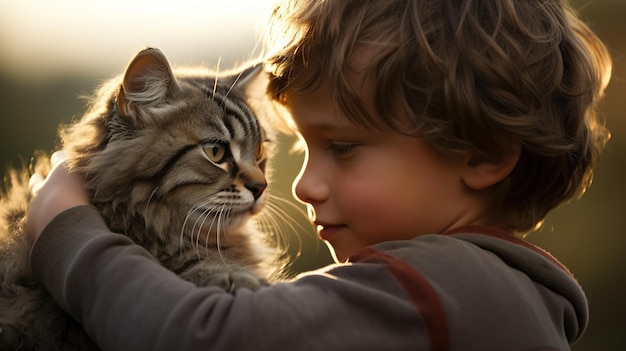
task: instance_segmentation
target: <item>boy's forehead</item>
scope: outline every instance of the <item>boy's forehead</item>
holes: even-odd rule
[[[326,105],[325,110],[334,112],[338,120],[344,120],[346,127],[357,124],[359,128],[376,129],[388,127],[381,116],[379,116],[375,107],[376,81],[375,69],[376,65],[376,53],[378,48],[374,45],[360,45],[353,50],[349,57],[344,60],[341,70],[332,70],[328,68],[321,73],[314,70],[307,70],[306,66],[300,68],[297,72],[293,72],[293,81],[286,85],[281,97],[281,104],[288,109],[294,120],[294,114],[304,113],[322,109],[322,102]],[[357,111],[362,108],[366,115],[360,115]],[[394,104],[391,100],[388,104]]]
[[[355,90],[366,83],[373,75],[377,59],[376,55],[379,50],[375,44],[369,44],[356,46],[346,58],[338,57],[332,61],[333,67],[327,66],[318,70],[316,65],[309,66],[305,64],[292,71],[292,81],[285,87],[285,91],[290,94],[296,91],[303,90],[307,91],[311,89],[300,89],[310,82],[314,82],[313,88],[326,86],[331,87],[345,81]]]
[[[309,92],[294,92],[286,94],[283,105],[289,113],[296,125],[302,126],[305,124],[320,130],[343,129],[354,129],[358,127],[347,118],[337,102],[333,99],[331,91],[325,82],[315,89]]]

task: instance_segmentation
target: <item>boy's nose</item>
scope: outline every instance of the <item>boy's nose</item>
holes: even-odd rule
[[[303,165],[300,172],[294,181],[293,186],[293,194],[302,202],[310,204],[320,203],[325,201],[328,198],[329,192],[328,186],[324,180],[322,167],[311,162],[307,154],[305,158]]]

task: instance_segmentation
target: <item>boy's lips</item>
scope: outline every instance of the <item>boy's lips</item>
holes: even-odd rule
[[[337,235],[341,229],[345,228],[346,226],[342,224],[334,224],[316,221],[317,230],[321,239],[326,241],[330,241],[333,237]]]

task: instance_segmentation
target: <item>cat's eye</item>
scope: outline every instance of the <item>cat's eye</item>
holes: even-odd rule
[[[224,162],[224,159],[227,155],[228,147],[226,142],[222,141],[210,141],[202,144],[202,147],[205,153],[210,160],[216,163],[220,163]]]
[[[256,151],[255,157],[256,161],[260,161],[263,158],[264,154],[264,148],[263,143],[259,143],[259,144]]]

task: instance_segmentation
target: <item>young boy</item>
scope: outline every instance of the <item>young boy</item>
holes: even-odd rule
[[[567,350],[584,332],[588,311],[584,293],[567,269],[547,253],[519,238],[539,225],[549,210],[583,192],[590,182],[592,167],[609,134],[596,119],[594,108],[608,80],[610,61],[603,45],[563,0],[454,1],[450,0],[288,0],[276,6],[269,28],[269,96],[287,110],[288,121],[306,144],[306,161],[294,186],[297,197],[310,206],[314,224],[335,255],[337,264],[254,292],[243,289],[233,296],[215,288],[196,288],[158,265],[148,254],[127,239],[108,230],[82,190],[80,176],[65,173],[60,161],[46,181],[34,181],[34,189],[42,186],[31,209],[27,225],[34,242],[31,259],[33,271],[58,302],[77,319],[104,350],[288,349],[297,350]]]

